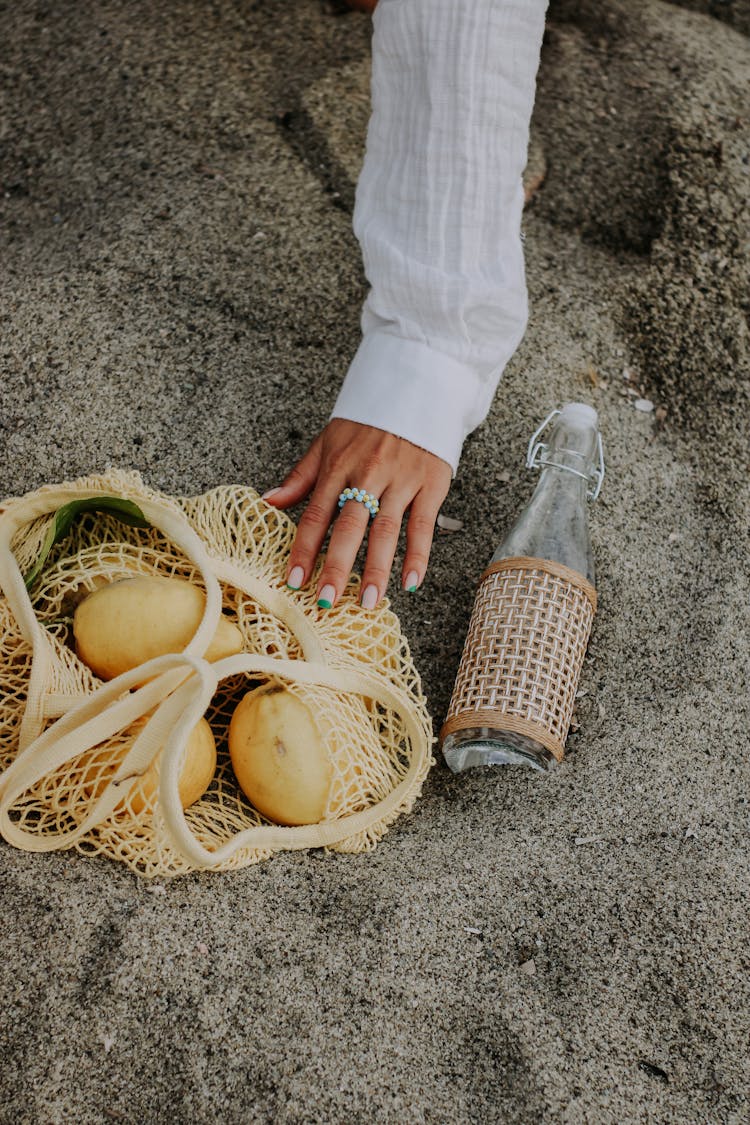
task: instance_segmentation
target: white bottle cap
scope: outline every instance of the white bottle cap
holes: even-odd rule
[[[576,424],[594,427],[598,427],[598,415],[596,410],[590,405],[580,402],[573,402],[563,405],[561,412],[561,417],[566,420]]]

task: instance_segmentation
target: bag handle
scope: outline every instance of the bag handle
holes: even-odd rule
[[[213,666],[219,679],[240,673],[256,673],[362,695],[394,710],[404,723],[413,751],[408,770],[399,784],[381,801],[359,812],[335,819],[297,827],[271,825],[244,829],[225,844],[212,851],[204,847],[191,832],[180,803],[169,798],[176,790],[180,770],[179,745],[181,730],[176,727],[164,748],[160,784],[160,805],[168,833],[176,849],[199,867],[211,867],[224,863],[243,848],[257,850],[273,849],[296,850],[329,846],[366,831],[375,825],[392,823],[421,772],[426,772],[430,758],[428,741],[412,714],[407,696],[384,680],[358,671],[269,657],[240,655],[224,658]],[[204,712],[211,695],[197,690],[180,719],[180,727],[189,732]],[[181,691],[190,688],[190,680]]]
[[[220,865],[242,849],[282,848],[288,850],[328,846],[365,831],[378,823],[390,823],[430,757],[426,739],[410,711],[407,696],[378,678],[349,669],[332,669],[323,664],[244,654],[228,657],[211,664],[200,658],[176,654],[156,658],[109,682],[51,726],[0,777],[0,832],[12,845],[32,851],[49,851],[71,846],[112,812],[122,798],[121,783],[134,773],[143,773],[162,746],[159,794],[159,806],[168,838],[178,854],[203,868]],[[378,804],[342,818],[299,827],[265,826],[244,829],[216,850],[207,849],[191,832],[179,799],[179,782],[184,749],[192,729],[205,712],[220,679],[241,673],[266,675],[360,694],[395,710],[404,723],[414,751],[407,773],[399,784]],[[69,760],[91,750],[150,711],[159,702],[157,710],[137,738],[115,774],[81,822],[71,830],[46,837],[26,831],[10,818],[14,802],[43,778]],[[129,693],[145,675],[155,676],[150,682]]]
[[[87,489],[71,485],[41,490],[12,502],[0,517],[0,585],[25,639],[32,645],[33,655],[26,706],[19,734],[19,753],[38,737],[45,723],[44,697],[52,666],[53,650],[50,641],[35,614],[31,600],[11,547],[13,538],[23,526],[42,516],[50,514],[66,503],[86,497],[93,499],[112,490],[104,485],[98,489]],[[210,644],[217,627],[221,610],[221,589],[212,569],[210,557],[201,539],[178,510],[165,502],[131,490],[131,498],[137,502],[148,522],[168,536],[197,568],[206,588],[206,606],[198,628],[184,651],[187,656],[202,656]],[[119,487],[124,491],[129,491],[126,480]]]
[[[89,831],[109,816],[122,799],[121,784],[127,779],[145,772],[160,749],[179,716],[179,709],[185,702],[178,689],[193,672],[203,681],[217,683],[213,666],[202,659],[175,654],[155,658],[111,681],[66,713],[21,752],[0,777],[0,832],[9,843],[25,850],[44,852],[71,846]],[[83,819],[73,828],[47,835],[26,831],[11,819],[10,812],[16,801],[44,778],[72,759],[86,754],[157,707],[156,711],[139,733],[116,772],[102,792],[95,799]],[[144,675],[155,676],[146,685],[141,681]]]
[[[186,516],[176,506],[128,487],[126,479],[116,486],[139,506],[150,524],[169,538],[198,570],[207,591],[206,607],[199,626],[185,650],[186,655],[202,656],[213,638],[221,612],[221,592],[219,577],[237,587],[284,620],[294,633],[307,661],[325,660],[324,651],[319,638],[303,611],[282,592],[259,579],[242,573],[240,568],[227,561],[212,559],[204,543],[191,526]],[[48,714],[44,705],[46,686],[49,682],[54,658],[54,650],[49,638],[38,620],[11,546],[13,538],[22,527],[36,519],[54,512],[60,507],[85,495],[89,500],[112,491],[112,486],[106,483],[99,489],[86,489],[69,485],[45,489],[13,501],[0,515],[0,588],[4,593],[24,637],[32,645],[33,653],[26,706],[19,734],[19,752],[23,751],[43,730]]]
[[[145,771],[161,743],[158,732],[171,726],[162,751],[159,802],[166,830],[176,850],[200,868],[221,864],[242,848],[274,848],[297,849],[326,846],[365,831],[378,822],[390,823],[429,759],[429,742],[411,713],[407,696],[390,683],[354,669],[328,668],[321,642],[304,612],[283,593],[224,560],[214,560],[184,514],[167,502],[129,490],[150,523],[181,549],[200,574],[207,592],[205,611],[197,630],[183,653],[159,657],[107,683],[42,733],[44,686],[48,682],[52,656],[51,644],[37,618],[10,545],[15,534],[26,524],[87,493],[82,487],[60,486],[13,501],[0,516],[0,584],[25,637],[33,646],[32,667],[17,759],[0,778],[0,830],[9,842],[40,852],[71,845],[112,812],[121,799],[118,787],[129,773]],[[340,819],[295,828],[272,826],[245,829],[212,853],[192,834],[179,801],[178,786],[183,752],[192,728],[205,711],[221,676],[258,672],[361,694],[394,709],[404,722],[414,754],[403,780],[377,805]],[[133,723],[158,705],[157,710],[132,746],[117,773],[78,827],[60,836],[42,837],[23,831],[8,815],[14,802],[46,774]],[[202,657],[216,630],[221,610],[219,575],[283,618],[298,638],[306,659],[292,661],[246,654],[226,658],[210,666]],[[105,492],[106,485],[88,492],[91,499]],[[157,678],[130,693],[149,674]],[[128,492],[126,480],[118,488]]]

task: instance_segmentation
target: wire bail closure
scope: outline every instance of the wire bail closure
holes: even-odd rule
[[[554,419],[562,413],[559,409],[554,409],[536,430],[530,439],[527,452],[526,465],[529,469],[553,467],[567,471],[589,482],[593,482],[593,486],[586,491],[587,498],[593,501],[597,499],[601,491],[605,473],[605,466],[601,433],[597,430],[597,444],[598,466],[593,468],[590,473],[583,472],[567,464],[553,460],[549,456],[549,446],[540,440],[541,436]]]

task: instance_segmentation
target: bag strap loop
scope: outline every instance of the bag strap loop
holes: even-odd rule
[[[37,617],[12,550],[13,537],[29,522],[53,512],[69,501],[111,493],[113,482],[103,477],[99,487],[82,487],[92,482],[48,488],[11,502],[0,515],[0,586],[25,638],[33,647],[33,658],[17,758],[0,778],[0,832],[11,844],[38,852],[71,846],[113,813],[122,798],[122,782],[145,771],[161,749],[159,811],[168,838],[177,853],[199,868],[220,866],[243,850],[294,849],[329,846],[394,820],[429,763],[430,746],[408,695],[384,676],[327,663],[325,646],[309,617],[284,591],[223,558],[213,558],[179,506],[124,477],[114,487],[139,505],[149,523],[163,533],[196,568],[207,591],[206,606],[199,626],[183,652],[155,658],[105,684],[45,728],[45,687],[49,683],[54,649]],[[220,679],[239,674],[259,674],[358,694],[393,710],[401,719],[413,750],[407,771],[384,799],[365,810],[314,825],[293,827],[266,825],[244,829],[213,851],[204,846],[192,832],[178,797],[179,776],[189,735],[209,705]],[[75,825],[49,837],[28,831],[11,814],[15,802],[48,775],[153,712],[127,752],[117,772]],[[222,607],[221,581],[231,584],[280,617],[293,632],[303,650],[303,661],[244,653],[209,664],[202,658],[216,631]]]

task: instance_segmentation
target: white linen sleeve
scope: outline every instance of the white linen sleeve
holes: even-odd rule
[[[343,383],[331,415],[369,424],[410,440],[447,461],[455,474],[465,437],[486,418],[503,369],[522,338],[528,315],[520,226],[523,203],[522,181],[547,0],[380,0],[374,14],[372,104],[364,166],[357,187],[354,228],[361,245],[370,292],[362,314],[363,339]]]

